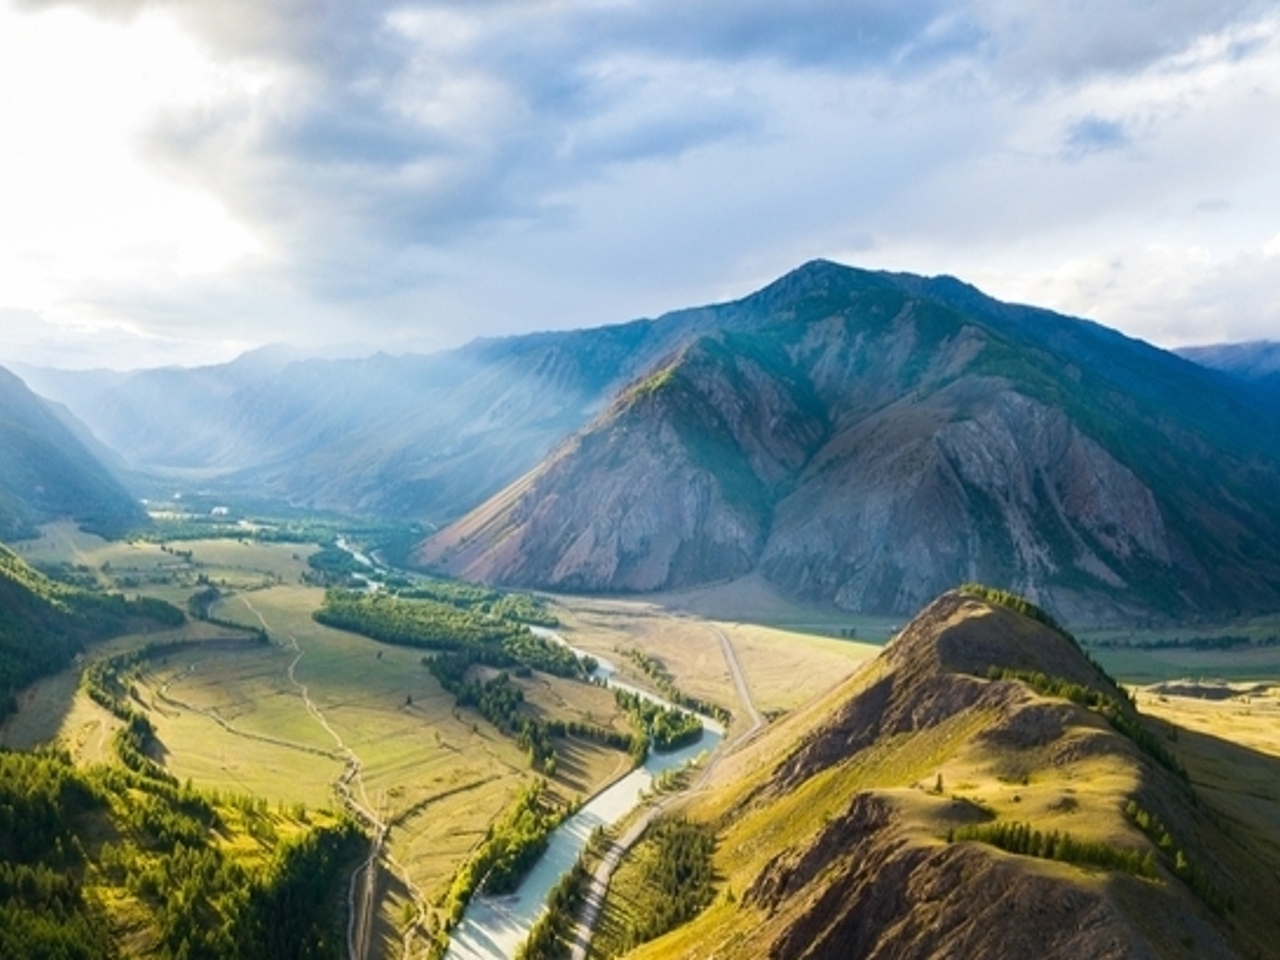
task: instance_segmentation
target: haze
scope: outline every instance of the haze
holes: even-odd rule
[[[288,342],[340,353],[439,349],[481,336],[604,323],[744,294],[812,256],[917,273],[953,273],[995,295],[1089,317],[1164,346],[1267,338],[1280,328],[1280,14],[1270,2],[1096,2],[1032,7],[1009,0],[911,4],[833,2],[702,4],[668,2],[317,4],[172,0],[0,1],[0,359],[70,367],[213,363],[268,342]]]

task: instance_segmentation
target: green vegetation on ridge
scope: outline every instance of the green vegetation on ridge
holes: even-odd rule
[[[1079,841],[1069,833],[1056,831],[1044,832],[1027,823],[996,822],[959,828],[948,835],[948,842],[976,841],[992,845],[1011,853],[1074,864],[1124,872],[1137,876],[1150,878],[1155,876],[1154,859],[1150,851],[1120,848],[1103,843]]]
[[[141,597],[130,600],[119,594],[105,595],[54,582],[28,565],[8,548],[0,545],[0,719],[15,708],[17,692],[38,678],[64,668],[92,642],[126,632],[137,620],[168,627],[183,623],[183,612],[163,601]]]
[[[625,656],[639,667],[654,683],[663,697],[680,707],[711,717],[726,725],[732,718],[730,711],[719,704],[714,704],[688,695],[679,689],[670,673],[659,659],[634,647],[629,647],[622,651]]]
[[[259,801],[206,794],[113,765],[77,769],[65,754],[0,752],[0,956],[15,957],[113,958],[126,929],[134,952],[165,958],[209,959],[342,956],[341,915],[333,909],[341,874],[363,842],[354,825],[326,814],[274,815]]]

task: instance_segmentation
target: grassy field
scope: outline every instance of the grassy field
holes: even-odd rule
[[[1149,649],[1133,648],[1089,648],[1089,652],[1114,676],[1126,684],[1141,685],[1180,678],[1243,680],[1280,679],[1280,646],[1266,646],[1204,651],[1182,648]]]
[[[1198,789],[1210,797],[1217,808],[1245,827],[1256,849],[1280,875],[1280,683],[1188,684],[1161,684],[1135,691],[1140,710],[1177,730],[1176,748]]]
[[[755,705],[760,711],[781,712],[791,709],[841,681],[880,649],[876,645],[742,623],[712,624],[680,612],[672,612],[647,601],[557,598],[553,609],[563,622],[559,632],[572,644],[612,661],[625,681],[641,687],[653,687],[652,681],[623,652],[634,648],[659,661],[683,693],[728,708],[740,725],[745,717],[714,625],[725,631],[734,646]]]
[[[187,598],[197,589],[200,576],[218,587],[236,590],[256,589],[282,583],[298,583],[307,566],[306,558],[318,548],[314,545],[282,544],[229,540],[184,541],[166,545],[140,541],[110,542],[80,531],[73,523],[63,522],[43,526],[40,539],[18,543],[12,548],[27,562],[39,565],[65,563],[86,570],[106,589],[158,597],[184,608]]]
[[[784,597],[757,573],[734,580],[695,588],[652,595],[649,602],[668,611],[685,613],[700,619],[728,622],[746,622],[774,628],[787,633],[854,639],[882,645],[906,624],[903,618],[853,614],[830,605],[796,603]]]
[[[391,825],[387,849],[395,874],[386,878],[378,930],[382,953],[402,956],[406,919],[416,914],[413,899],[437,900],[490,825],[534,775],[523,751],[474,712],[458,709],[422,664],[423,651],[390,646],[319,625],[311,617],[324,592],[300,584],[307,548],[226,540],[183,542],[177,556],[153,544],[109,544],[57,524],[24,552],[31,560],[87,566],[107,585],[152,595],[183,605],[201,577],[225,587],[228,595],[213,611],[218,618],[268,630],[270,644],[255,643],[222,626],[192,622],[179,631],[122,637],[91,652],[95,658],[138,647],[150,641],[190,641],[189,645],[145,662],[135,680],[138,705],[146,707],[156,727],[162,761],[178,778],[230,794],[253,794],[278,803],[334,807],[334,784],[354,756],[360,772],[352,786],[357,798]],[[0,743],[23,747],[58,739],[84,761],[106,760],[118,721],[78,690],[78,668],[40,682],[24,694],[20,711],[0,731]],[[627,729],[610,693],[589,685],[536,675],[518,681],[533,713],[586,720]],[[591,744],[569,741],[561,743],[551,792],[567,804],[589,795],[630,768],[625,754]],[[411,941],[408,955],[425,954],[427,941],[423,936]]]
[[[123,637],[93,650],[95,658],[158,640],[186,640],[190,646],[148,662],[138,678],[138,699],[151,711],[168,768],[198,785],[316,807],[335,805],[333,786],[353,754],[360,761],[355,793],[391,825],[387,848],[396,874],[386,878],[378,935],[385,955],[423,955],[426,937],[402,944],[414,899],[436,900],[493,821],[532,775],[525,755],[476,713],[457,709],[421,663],[422,651],[384,645],[313,622],[323,591],[299,583],[310,547],[226,540],[191,541],[172,545],[108,543],[57,523],[38,541],[19,545],[26,560],[87,566],[104,585],[184,603],[202,578],[229,591],[216,616],[269,631],[270,645],[249,643],[220,626],[195,622],[178,631]],[[830,691],[869,660],[899,624],[886,620],[856,620],[836,611],[810,611],[763,596],[758,585],[738,583],[653,601],[559,598],[552,603],[568,642],[611,660],[632,684],[653,684],[622,652],[633,647],[658,660],[684,693],[731,709],[740,730],[745,718],[715,627],[723,630],[734,646],[757,709],[781,717],[773,726],[796,729],[834,707]],[[952,749],[974,733],[967,728],[939,731],[876,756],[874,783],[856,768],[798,791],[785,816],[744,826],[740,836],[782,848],[819,830],[813,791],[845,797],[870,785],[890,792],[928,829],[945,832],[945,802],[928,791],[939,774],[951,795],[1050,825],[1070,811],[1072,824],[1093,823],[1100,839],[1124,828],[1113,811],[1093,807],[1128,790],[1125,771],[1100,762],[1069,784],[1039,770],[996,770],[990,758]],[[1149,690],[1138,694],[1143,710],[1180,726],[1178,748],[1197,779],[1252,831],[1280,838],[1274,811],[1280,798],[1280,688],[1249,690],[1207,702]],[[105,760],[117,721],[77,690],[78,670],[69,670],[24,692],[19,712],[0,729],[0,744],[21,747],[58,738],[84,761]],[[1110,647],[1091,651],[1119,678],[1133,684],[1180,677],[1280,678],[1280,647],[1216,651]],[[533,713],[625,727],[608,692],[586,685],[538,675],[517,680]],[[571,741],[559,746],[553,792],[566,802],[586,796],[626,770],[626,759],[618,752]],[[740,889],[746,878],[730,837],[718,859],[727,890]],[[693,800],[699,818],[713,819],[740,794],[732,788]],[[751,784],[761,771],[741,769],[732,755],[722,763],[716,781]],[[1246,625],[1260,639],[1280,625],[1273,619]]]
[[[825,692],[843,680],[862,663],[878,654],[882,645],[852,640],[843,640],[795,633],[775,628],[739,623],[721,623],[721,627],[733,644],[758,710],[769,713],[789,711]]]

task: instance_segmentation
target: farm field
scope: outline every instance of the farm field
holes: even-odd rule
[[[855,638],[882,646],[906,623],[902,618],[854,614],[831,605],[802,604],[789,600],[758,574],[753,573],[735,580],[694,588],[650,595],[647,602],[664,610],[687,614],[699,619],[726,622],[744,622],[771,627],[793,635]]]
[[[1078,632],[1080,639],[1097,659],[1114,675],[1128,683],[1145,684],[1180,678],[1212,678],[1232,680],[1255,680],[1280,679],[1280,616],[1271,615],[1225,624],[1196,624],[1141,630],[1091,630]],[[1229,641],[1226,646],[1214,648],[1213,643],[1224,639]]]
[[[1280,647],[1264,646],[1222,650],[1198,650],[1182,648],[1151,649],[1127,648],[1088,648],[1090,652],[1110,673],[1126,683],[1142,685],[1183,678],[1221,679],[1242,681],[1280,679]]]
[[[414,900],[439,901],[461,864],[532,775],[526,755],[474,711],[459,709],[422,664],[423,651],[387,645],[318,624],[310,616],[323,600],[323,590],[300,583],[311,547],[232,540],[185,541],[167,548],[152,543],[108,543],[59,523],[23,551],[30,561],[87,568],[103,586],[164,598],[181,606],[203,585],[217,585],[225,596],[211,611],[223,624],[192,622],[180,630],[123,637],[92,650],[91,658],[110,656],[155,642],[170,645],[164,653],[143,662],[134,678],[134,698],[155,723],[161,761],[181,780],[232,795],[252,794],[280,805],[337,806],[334,785],[354,756],[360,768],[351,786],[358,799],[390,825],[386,850],[395,875],[386,877],[375,937],[382,952],[426,954],[427,937],[405,939],[407,923],[419,913]],[[653,685],[619,650],[633,647],[661,660],[684,692],[738,709],[717,633],[707,624],[644,604],[569,600],[555,604],[569,642],[614,661],[637,686]],[[827,685],[854,669],[865,653],[858,645],[729,625],[753,693],[776,710],[802,700],[811,684]],[[58,740],[84,763],[106,760],[118,721],[78,689],[78,669],[42,681],[24,695],[22,708],[0,732],[0,742],[16,747]],[[532,714],[628,729],[609,691],[536,673],[514,680]],[[550,792],[566,805],[578,802],[630,769],[625,754],[573,739],[560,744]],[[267,630],[266,645],[236,634],[229,623]],[[782,671],[777,657],[794,664],[802,650],[807,667]],[[789,638],[797,645],[790,653],[768,653]]]

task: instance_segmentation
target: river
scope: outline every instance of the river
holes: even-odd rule
[[[712,718],[701,717],[704,729],[699,741],[679,750],[661,753],[651,750],[645,763],[594,796],[550,835],[547,850],[513,894],[496,897],[474,896],[453,932],[446,958],[450,960],[509,960],[529,934],[554,886],[571,869],[596,827],[611,826],[635,809],[660,773],[680,767],[704,753],[713,752],[725,734],[724,728]],[[650,692],[616,680],[616,665],[591,653],[598,665],[591,675],[608,686],[636,694],[669,708],[672,704]],[[336,544],[363,565],[376,570],[380,566],[340,536]],[[536,635],[570,647],[580,658],[588,653],[572,647],[554,631],[535,626],[529,628]],[[377,582],[358,574],[370,591],[377,590]]]
[[[579,811],[558,827],[550,836],[548,848],[514,894],[498,897],[474,896],[452,936],[446,957],[452,960],[508,960],[529,934],[554,886],[571,868],[596,828],[617,823],[639,804],[643,795],[661,772],[678,768],[703,753],[713,752],[725,732],[713,719],[703,717],[704,734],[697,743],[665,754],[651,751],[645,763],[587,801]],[[599,658],[595,675],[610,686],[628,690],[670,707],[669,703],[650,693],[613,680],[615,666]],[[554,632],[533,628],[537,634],[564,643]]]

